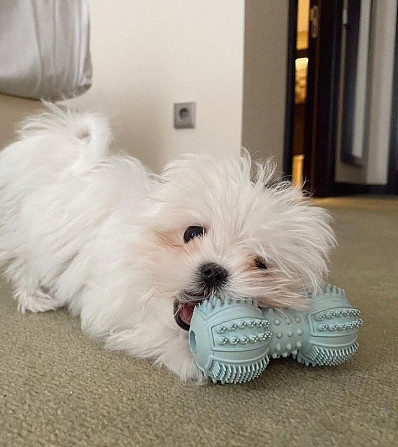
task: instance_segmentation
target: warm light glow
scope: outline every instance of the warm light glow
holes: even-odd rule
[[[300,58],[295,60],[295,104],[305,103],[306,98],[307,84],[307,79],[308,57]]]
[[[297,41],[296,48],[299,50],[303,50],[308,48],[309,30],[309,18],[310,4],[310,0],[300,0],[298,3],[297,31]]]
[[[295,61],[295,67],[297,71],[306,70],[307,70],[308,64],[309,59],[306,57],[302,57],[304,58],[297,58]]]
[[[304,155],[295,155],[297,156],[293,156],[292,177],[292,183],[296,186],[298,187],[302,185],[303,179],[303,171]]]

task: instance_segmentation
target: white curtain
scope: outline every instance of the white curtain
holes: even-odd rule
[[[86,0],[0,0],[0,93],[30,98],[44,99],[53,101],[76,96],[87,90],[91,84],[92,71],[89,47],[89,8]]]

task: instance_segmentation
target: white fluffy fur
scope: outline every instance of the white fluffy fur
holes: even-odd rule
[[[203,156],[189,156],[169,164],[159,177],[149,173],[137,159],[121,154],[112,154],[109,148],[111,134],[107,121],[101,116],[89,113],[80,114],[50,106],[50,111],[25,122],[20,132],[20,140],[0,152],[0,263],[5,264],[5,274],[12,282],[20,311],[40,312],[66,306],[76,315],[80,315],[83,331],[104,340],[108,348],[127,351],[131,355],[153,358],[173,371],[183,380],[201,378],[189,350],[187,333],[176,325],[173,315],[173,302],[176,297],[189,300],[183,291],[194,289],[197,269],[204,262],[216,262],[228,270],[230,278],[221,292],[233,297],[256,297],[264,306],[301,308],[305,304],[303,291],[309,286],[316,287],[327,270],[327,257],[334,240],[327,212],[311,205],[298,189],[285,182],[274,182],[272,164],[252,165],[247,154],[238,160],[216,160]],[[184,244],[182,235],[189,225],[202,225],[207,231],[205,236]],[[258,270],[253,263],[256,256],[265,258],[269,270]]]

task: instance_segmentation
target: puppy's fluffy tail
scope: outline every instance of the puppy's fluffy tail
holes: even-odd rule
[[[77,157],[75,163],[71,166],[71,170],[77,173],[94,165],[99,161],[108,155],[112,136],[108,120],[103,115],[91,112],[79,112],[75,110],[65,108],[61,108],[51,103],[42,101],[48,110],[38,115],[29,118],[22,123],[18,133],[21,139],[26,139],[31,137],[40,136],[52,137],[69,143],[75,152]]]

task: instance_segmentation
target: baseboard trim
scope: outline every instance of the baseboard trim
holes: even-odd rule
[[[334,195],[337,196],[353,195],[360,194],[383,195],[390,194],[388,186],[389,185],[360,184],[336,182],[334,185]]]

